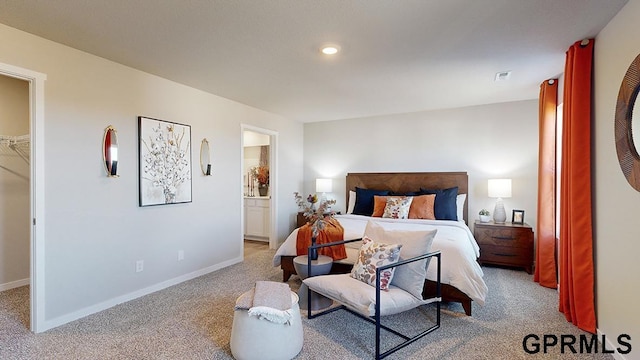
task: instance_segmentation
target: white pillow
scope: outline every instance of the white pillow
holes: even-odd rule
[[[310,277],[302,281],[312,290],[341,303],[353,310],[365,316],[375,316],[375,309],[376,289],[373,287],[353,278],[348,274],[335,274]],[[387,291],[380,291],[380,308],[381,316],[396,314],[437,300],[438,299],[431,299],[423,300],[415,297],[403,290],[392,285]]]
[[[385,229],[379,224],[369,220],[363,234],[376,242],[398,244],[402,245],[399,262],[404,260],[428,253],[431,249],[432,243],[437,232],[437,229],[431,230],[407,230]],[[417,298],[422,300],[422,293],[426,276],[426,271],[430,258],[428,258],[397,267],[391,284],[400,288],[408,292]]]
[[[464,223],[464,202],[465,204],[467,194],[458,194],[456,199],[457,213],[457,217],[458,221],[463,221]]]
[[[348,205],[347,214],[352,214],[355,206],[356,200],[356,192],[354,191],[349,191]]]

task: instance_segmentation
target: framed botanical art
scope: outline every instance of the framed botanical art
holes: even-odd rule
[[[146,206],[192,202],[191,163],[191,126],[145,117],[139,116],[139,206]]]

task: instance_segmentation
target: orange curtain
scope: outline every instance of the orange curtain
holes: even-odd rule
[[[556,162],[556,121],[558,82],[553,79],[542,82],[540,86],[539,109],[539,149],[538,180],[537,233],[536,264],[534,275],[534,280],[544,287],[557,288],[556,238],[555,230],[556,226],[555,202]]]
[[[564,96],[560,216],[560,273],[559,310],[564,313],[566,318],[581,329],[592,333],[596,332],[596,325],[594,299],[594,269],[593,262],[591,180],[591,112],[592,68],[594,39],[577,42],[567,51]]]

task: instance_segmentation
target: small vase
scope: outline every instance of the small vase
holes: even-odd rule
[[[165,204],[170,204],[175,202],[175,200],[176,192],[171,190],[172,189],[165,188],[163,191],[165,199]]]
[[[261,196],[267,196],[268,192],[268,185],[264,184],[259,184],[258,188],[260,197]]]
[[[308,255],[311,260],[317,260],[318,258],[318,249],[314,248],[309,250],[309,254]],[[312,237],[311,241],[311,245],[314,246],[316,243],[316,237]]]

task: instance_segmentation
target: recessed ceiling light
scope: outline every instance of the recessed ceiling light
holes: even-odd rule
[[[323,54],[328,55],[333,55],[337,54],[340,50],[340,47],[336,45],[323,45],[320,50]]]

